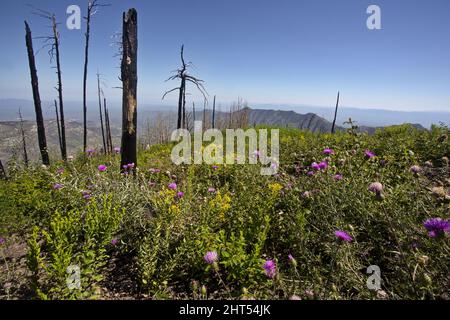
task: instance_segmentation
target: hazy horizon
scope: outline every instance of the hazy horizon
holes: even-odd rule
[[[176,93],[161,101],[163,92],[177,86],[177,82],[164,82],[180,64],[179,53],[181,44],[185,44],[185,59],[194,63],[191,73],[204,80],[211,98],[215,94],[224,106],[240,96],[253,105],[269,104],[276,105],[334,107],[337,91],[341,91],[341,107],[405,111],[450,111],[450,72],[441,72],[450,69],[450,43],[444,40],[450,25],[446,12],[450,12],[450,3],[445,0],[388,1],[379,0],[375,3],[381,8],[381,30],[369,30],[366,25],[368,15],[366,11],[371,1],[352,0],[341,2],[327,0],[313,1],[258,1],[258,7],[250,1],[233,1],[221,2],[200,0],[193,3],[177,0],[167,1],[134,1],[130,3],[109,0],[110,6],[101,8],[92,21],[88,84],[88,98],[94,102],[97,96],[95,75],[98,69],[105,83],[104,90],[109,102],[120,102],[121,92],[118,77],[120,62],[112,36],[121,30],[122,12],[132,6],[137,8],[139,45],[138,60],[138,101],[167,107],[176,103]],[[8,40],[8,50],[0,51],[0,98],[32,98],[24,39],[24,20],[28,20],[35,38],[49,34],[48,22],[32,13],[27,0],[5,3],[0,16],[0,36]],[[84,40],[84,19],[80,30],[70,30],[65,27],[67,6],[74,4],[79,5],[83,15],[86,9],[86,1],[60,0],[44,0],[39,2],[38,8],[55,13],[59,23],[64,99],[68,101],[81,100]],[[57,94],[55,90],[56,76],[46,50],[41,50],[36,56],[42,101],[53,101]],[[195,88],[189,88],[188,104],[201,98]],[[35,39],[35,51],[42,46],[42,40]]]

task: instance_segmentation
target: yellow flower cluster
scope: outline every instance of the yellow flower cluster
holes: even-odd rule
[[[218,191],[215,196],[209,203],[210,208],[215,211],[218,212],[219,220],[222,222],[226,221],[225,220],[225,213],[230,209],[232,200],[229,194],[227,192],[223,195]]]
[[[270,185],[268,186],[271,191],[273,196],[278,195],[281,190],[284,187],[278,183],[270,183],[272,184],[268,184]]]

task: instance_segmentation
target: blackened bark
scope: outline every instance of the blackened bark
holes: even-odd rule
[[[334,133],[335,131],[335,126],[337,115],[339,103],[340,96],[340,92],[338,92],[336,105],[335,110],[335,112],[334,117],[332,125],[331,133]]]
[[[67,159],[66,139],[65,130],[65,124],[64,113],[63,98],[62,77],[60,60],[59,41],[59,34],[57,28],[56,19],[54,15],[52,17],[53,31],[54,41],[56,56],[58,82],[58,86],[59,108],[61,126],[60,124],[61,136],[61,150],[62,158],[65,162]]]
[[[7,175],[2,163],[1,159],[0,161],[0,178],[1,178],[5,180],[7,180]]]
[[[59,116],[58,105],[56,100],[54,100],[55,109],[57,125],[58,134],[60,150],[61,150],[61,155],[63,154],[62,145],[61,134],[60,123]]]
[[[25,133],[24,131],[23,120],[20,108],[19,109],[20,126],[21,132],[22,142],[23,152],[24,162],[26,167],[28,167],[29,162],[28,157],[26,145]]]
[[[216,128],[215,127],[215,108],[216,100],[216,96],[214,96],[213,104],[212,119],[212,129]]]
[[[46,139],[44,122],[42,113],[41,102],[39,91],[39,87],[36,67],[33,47],[31,30],[25,20],[26,34],[26,44],[27,48],[31,80],[36,117],[37,129],[37,133],[38,137],[39,147],[41,154],[42,161],[44,165],[50,165],[49,157],[47,147]]]
[[[123,85],[122,118],[122,133],[121,150],[122,154],[121,161],[121,171],[123,166],[131,163],[135,163],[134,170],[137,166],[137,49],[138,45],[137,32],[137,11],[131,8],[127,13],[123,12],[123,24],[122,43],[123,55],[121,65],[121,77]]]
[[[112,153],[113,150],[112,143],[111,135],[109,117],[109,113],[107,107],[106,98],[104,98],[103,101],[104,110],[105,120],[106,137],[108,152],[111,153]]]
[[[105,133],[103,121],[102,108],[101,98],[100,87],[100,76],[97,72],[98,95],[99,111],[101,129],[102,137],[103,144],[104,154],[107,154],[108,152],[105,137]]]
[[[90,25],[92,10],[92,4],[93,3],[89,2],[88,7],[86,19],[86,28],[85,39],[85,59],[84,63],[83,84],[83,151],[86,152],[87,146],[87,79],[88,65],[89,47],[90,29]]]

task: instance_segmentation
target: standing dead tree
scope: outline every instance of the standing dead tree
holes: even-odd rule
[[[58,105],[56,100],[54,100],[55,111],[56,115],[57,128],[58,134],[59,145],[62,153],[62,144],[61,133],[59,116]]]
[[[337,115],[339,103],[340,96],[340,92],[338,91],[337,99],[336,104],[334,117],[332,125],[331,133],[334,133],[335,131],[335,126]]]
[[[62,158],[65,162],[67,159],[67,150],[66,146],[65,125],[64,112],[63,95],[62,76],[60,58],[60,35],[58,31],[58,25],[55,14],[39,9],[35,8],[33,13],[41,17],[50,21],[51,23],[52,34],[49,36],[39,37],[40,39],[44,39],[44,43],[43,48],[50,47],[48,51],[50,58],[50,62],[56,59],[57,81],[57,85],[56,89],[58,92],[59,103],[60,125],[60,145]]]
[[[25,166],[28,167],[29,162],[28,157],[26,145],[25,133],[24,130],[23,119],[22,114],[20,109],[19,107],[18,116],[19,114],[20,123],[20,127],[22,140],[23,154]]]
[[[122,52],[121,70],[122,90],[123,94],[122,101],[122,129],[121,152],[121,169],[123,172],[123,166],[134,163],[133,173],[135,173],[135,169],[137,165],[137,50],[138,46],[137,27],[137,12],[134,8],[123,14]]]
[[[212,129],[215,129],[215,117],[216,101],[216,95],[214,95],[213,104],[212,119]]]
[[[97,0],[88,0],[87,16],[83,17],[86,21],[85,46],[84,66],[83,79],[83,149],[85,153],[87,146],[87,85],[88,69],[89,47],[91,21],[91,19],[97,12],[99,7],[109,6],[107,5],[103,5],[99,4]]]
[[[107,154],[108,152],[108,151],[105,138],[105,132],[104,128],[102,110],[101,91],[102,91],[100,87],[100,75],[98,71],[97,74],[97,83],[98,95],[99,111],[100,121],[102,137],[104,154]]]
[[[113,150],[110,125],[109,117],[109,113],[107,107],[106,98],[104,98],[103,101],[104,110],[105,120],[106,138],[107,144],[107,148],[109,153],[112,154]]]
[[[7,175],[2,162],[0,159],[0,178],[4,180],[7,180]]]
[[[41,154],[42,161],[45,166],[50,164],[46,140],[45,129],[42,112],[37,73],[34,54],[31,31],[27,22],[25,20],[26,36],[26,44],[27,48],[31,80],[36,117],[38,139],[39,147]]]
[[[178,108],[177,129],[179,129],[185,126],[185,120],[183,122],[183,118],[185,119],[185,106],[186,86],[187,82],[193,83],[202,94],[207,101],[207,94],[206,90],[203,85],[204,81],[193,76],[187,73],[187,69],[193,64],[191,62],[185,63],[184,56],[184,44],[181,47],[181,53],[180,53],[182,65],[181,68],[174,71],[176,74],[167,79],[166,82],[170,80],[180,79],[180,86],[165,92],[162,98],[163,100],[166,95],[174,91],[179,90]]]

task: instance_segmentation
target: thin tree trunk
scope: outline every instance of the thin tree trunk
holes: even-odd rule
[[[30,70],[32,90],[33,90],[33,97],[35,108],[37,128],[37,132],[40,152],[41,152],[42,161],[44,165],[50,165],[49,157],[48,153],[46,140],[45,129],[42,112],[37,73],[35,62],[34,52],[33,48],[31,31],[26,21],[25,20],[26,34],[26,43]]]
[[[186,93],[184,89],[183,96],[183,109],[182,111],[183,115],[182,113],[183,119],[183,128],[186,129],[187,127],[186,110],[185,111],[186,99]]]
[[[127,13],[123,12],[123,24],[122,43],[123,55],[121,65],[121,77],[123,85],[122,118],[122,138],[121,145],[122,149],[121,166],[121,170],[123,170],[123,166],[128,164],[133,163],[137,166],[137,49],[138,45],[137,30],[137,11],[131,8]]]
[[[61,132],[61,148],[62,158],[65,162],[67,159],[66,142],[64,113],[63,100],[62,77],[60,60],[59,41],[59,35],[57,29],[56,19],[53,14],[52,19],[53,26],[54,42],[56,54],[57,70],[58,82],[58,86],[59,106],[60,110]]]
[[[196,120],[195,115],[195,102],[193,102],[193,117],[194,125]]]
[[[83,151],[86,152],[87,146],[87,83],[88,63],[89,47],[90,29],[91,13],[92,7],[92,3],[93,2],[89,1],[86,19],[86,23],[85,44],[85,59],[84,63],[83,84]]]
[[[204,101],[203,116],[203,128],[205,129],[207,128],[206,121],[206,98]]]
[[[214,95],[213,105],[212,118],[212,129],[216,128],[215,127],[215,110],[216,100],[216,96]]]
[[[7,177],[7,175],[1,160],[0,161],[0,177],[5,180],[9,179]]]
[[[24,131],[23,120],[20,108],[19,109],[20,126],[22,139],[23,151],[23,155],[26,168],[27,167],[28,167],[29,162],[28,157],[26,145],[25,133]]]
[[[336,104],[334,117],[332,125],[331,133],[334,133],[335,131],[335,126],[337,115],[339,103],[340,96],[340,92],[338,90],[337,100]]]
[[[180,129],[182,126],[182,116],[183,102],[183,98],[185,94],[185,87],[186,81],[184,77],[181,79],[181,83],[179,91],[178,111],[177,128],[178,129]]]
[[[56,99],[55,98],[54,102],[56,117],[57,126],[58,134],[58,139],[61,152],[61,157],[63,154],[62,146],[61,133],[60,123],[58,107]]]
[[[97,74],[98,93],[99,110],[100,120],[100,122],[102,135],[102,139],[103,143],[104,154],[107,154],[107,148],[106,144],[104,128],[102,111],[102,107],[100,89],[100,76],[98,72]]]
[[[113,150],[111,138],[110,126],[109,119],[109,115],[106,102],[106,98],[104,98],[103,101],[104,110],[105,120],[106,138],[108,151],[111,155],[113,151]]]

